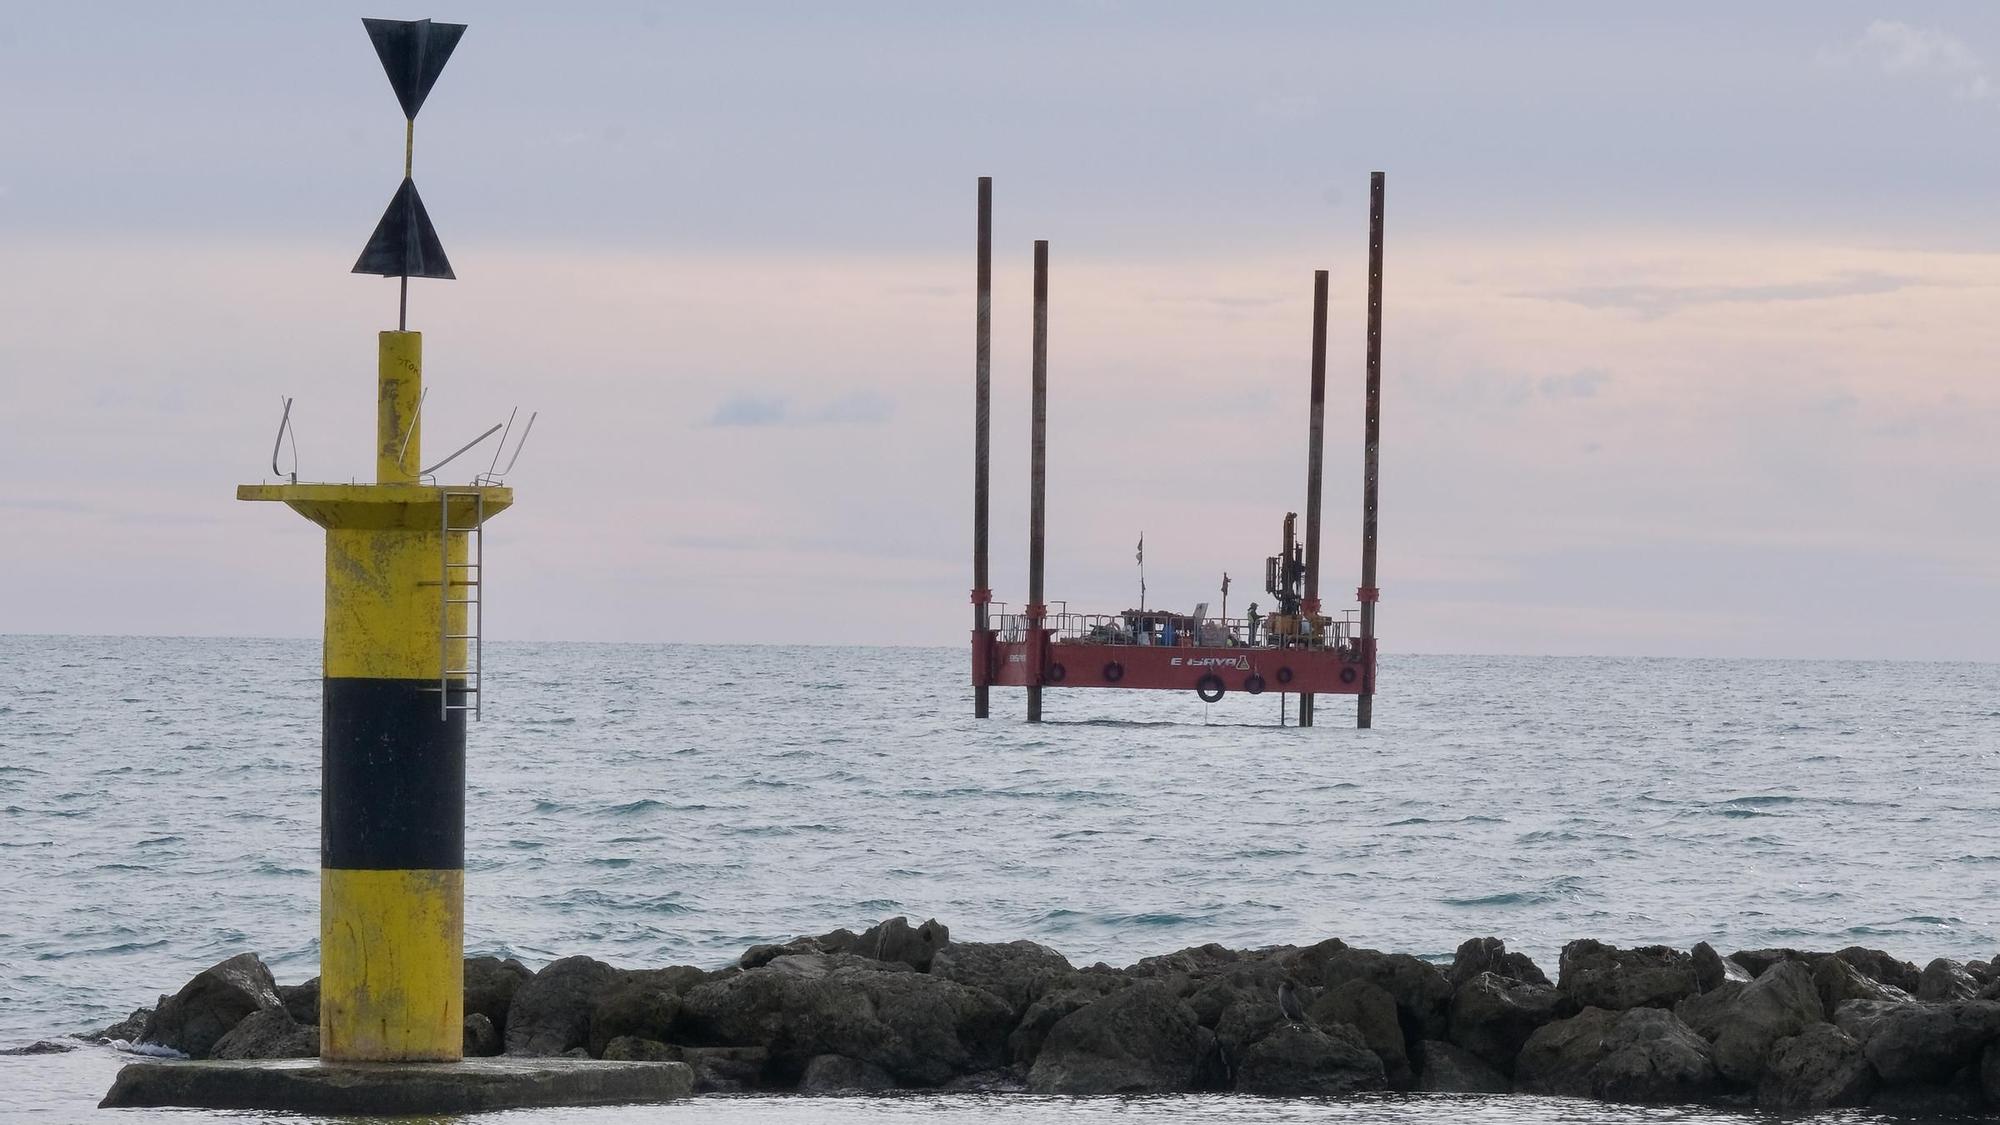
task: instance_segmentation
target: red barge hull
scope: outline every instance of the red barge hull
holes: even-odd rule
[[[1200,691],[1213,695],[1217,682],[1224,692],[1264,693],[1362,694],[1374,691],[1373,643],[1359,641],[1338,647],[1152,646],[1053,641],[1048,637],[1008,642],[991,631],[973,638],[972,671],[974,686],[1113,688]]]

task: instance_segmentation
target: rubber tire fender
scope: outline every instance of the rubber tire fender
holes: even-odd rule
[[[1062,683],[1066,678],[1067,673],[1064,665],[1059,662],[1049,664],[1044,672],[1044,682],[1049,683]]]
[[[1352,684],[1358,679],[1358,674],[1356,669],[1352,667],[1346,667],[1341,670],[1339,676],[1340,682],[1344,684]]]
[[[1264,679],[1259,675],[1253,673],[1244,680],[1243,690],[1249,694],[1254,695],[1262,694],[1266,687]]]
[[[1119,661],[1111,661],[1104,665],[1102,672],[1103,679],[1108,683],[1116,684],[1124,679],[1125,667]]]
[[[1281,666],[1275,674],[1276,681],[1282,685],[1291,683],[1294,678],[1294,671],[1288,666]]]
[[[1212,704],[1221,700],[1226,693],[1226,686],[1218,675],[1211,673],[1204,675],[1197,683],[1195,689],[1198,696],[1203,702]]]

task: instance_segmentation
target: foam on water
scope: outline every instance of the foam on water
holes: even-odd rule
[[[1332,937],[1440,958],[1467,936],[1497,934],[1549,967],[1566,939],[1730,947],[1879,945],[1908,958],[1990,958],[2000,946],[1999,665],[1419,657],[1385,659],[1375,732],[1351,730],[1351,702],[1323,702],[1320,729],[1278,728],[1275,694],[1205,706],[1189,695],[1049,690],[1045,725],[1023,724],[1019,691],[995,690],[996,718],[972,721],[960,650],[498,644],[490,645],[487,720],[472,728],[468,784],[468,948],[538,961],[584,952],[621,965],[723,964],[750,944],[904,913],[942,918],[963,938],[1036,938],[1082,962],[1130,960],[1205,941],[1255,945]],[[0,637],[0,1046],[109,1022],[223,956],[254,948],[289,982],[317,972],[319,645],[310,641]]]

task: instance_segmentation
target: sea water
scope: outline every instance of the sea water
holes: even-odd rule
[[[1585,936],[1621,944],[1885,948],[1909,960],[1993,958],[2000,940],[2000,665],[1431,656],[1385,657],[1373,731],[1354,731],[1350,699],[1321,699],[1317,729],[1296,728],[1296,698],[1049,689],[1043,725],[1026,725],[1019,690],[994,689],[994,718],[973,720],[962,650],[504,644],[487,646],[488,698],[468,745],[467,948],[528,962],[585,953],[621,966],[728,964],[747,945],[902,915],[943,920],[961,940],[1036,939],[1083,963],[1121,963],[1207,941],[1245,947],[1325,938],[1445,960],[1465,937],[1498,935],[1552,972],[1562,943]],[[0,1047],[106,1024],[233,952],[257,950],[285,983],[317,973],[319,651],[315,641],[0,636]],[[1196,1114],[1215,1121],[1634,1121],[1707,1119],[1706,1111],[1647,1111],[1534,1099],[1397,1099],[1280,1103],[1222,1097],[1097,1101],[908,1097],[848,1100],[710,1099],[681,1118],[738,1122],[951,1116],[965,1121],[1145,1120]],[[118,1057],[98,1051],[0,1059],[0,1108],[83,1114],[108,1085]]]

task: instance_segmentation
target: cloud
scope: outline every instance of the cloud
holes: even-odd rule
[[[1822,280],[1754,285],[1594,285],[1548,290],[1516,292],[1513,296],[1567,303],[1595,310],[1620,310],[1634,312],[1647,319],[1656,319],[1693,306],[1746,303],[1751,304],[1823,300],[1890,293],[1918,283],[1914,278],[1871,271],[1857,271]]]
[[[1543,376],[1537,383],[1537,388],[1543,397],[1552,399],[1569,398],[1590,398],[1595,396],[1600,388],[1611,380],[1611,374],[1600,369],[1584,369],[1567,374]]]
[[[1936,28],[1916,27],[1899,21],[1875,20],[1853,42],[1844,47],[1822,51],[1821,61],[1835,66],[1872,65],[1888,76],[1934,76],[1951,80],[1956,97],[1983,102],[1996,93],[1983,61],[1961,39]]]
[[[837,397],[810,409],[798,409],[788,398],[773,396],[737,395],[729,398],[719,405],[707,422],[708,427],[749,427],[835,425],[876,425],[886,421],[894,415],[894,401],[886,396],[872,391],[859,391]]]

